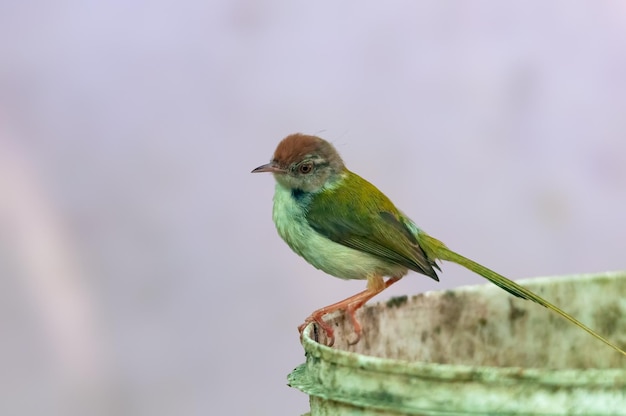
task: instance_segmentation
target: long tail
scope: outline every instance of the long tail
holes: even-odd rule
[[[501,288],[514,295],[521,298],[533,301],[555,312],[564,318],[587,332],[596,338],[620,353],[626,357],[626,351],[625,351],[590,328],[569,314],[541,297],[511,280],[461,255],[450,250],[440,241],[422,232],[418,238],[419,243],[422,248],[430,258],[454,262],[480,275]]]

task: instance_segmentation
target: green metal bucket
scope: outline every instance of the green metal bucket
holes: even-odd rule
[[[306,362],[289,374],[289,385],[310,395],[311,416],[380,415],[626,415],[626,358],[557,315],[534,303],[515,298],[493,285],[481,285],[440,292],[431,292],[407,298],[397,298],[363,308],[357,316],[364,327],[362,339],[355,345],[348,345],[353,336],[351,324],[339,313],[328,318],[336,328],[336,342],[332,348],[325,346],[323,333],[319,343],[313,340],[315,326],[311,325],[305,331],[302,342],[306,353]],[[520,282],[562,308],[622,347],[626,349],[626,271],[601,274],[531,279]]]

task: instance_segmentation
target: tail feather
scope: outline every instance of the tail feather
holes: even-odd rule
[[[626,351],[625,351],[558,307],[529,290],[509,279],[459,254],[448,249],[443,243],[436,239],[425,234],[419,236],[419,241],[427,256],[433,259],[437,259],[454,262],[480,275],[501,288],[513,295],[523,299],[530,300],[555,312],[564,318],[620,353],[626,356]]]

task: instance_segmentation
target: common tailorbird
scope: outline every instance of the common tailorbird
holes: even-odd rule
[[[298,327],[300,334],[309,323],[315,322],[325,331],[330,345],[334,342],[333,328],[323,320],[324,315],[342,309],[352,322],[356,335],[355,344],[360,338],[362,329],[354,313],[370,299],[399,280],[411,270],[418,272],[438,281],[436,260],[452,261],[480,275],[515,296],[535,302],[555,312],[624,355],[625,351],[553,304],[511,280],[447,248],[443,243],[427,234],[405,215],[374,185],[347,169],[339,154],[330,143],[316,136],[300,134],[292,134],[283,139],[276,149],[270,163],[258,167],[251,172],[272,172],[276,180],[273,210],[273,219],[279,234],[291,249],[315,267],[338,278],[367,280],[367,289],[346,299],[315,311]]]

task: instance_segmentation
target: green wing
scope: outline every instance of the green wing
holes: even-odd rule
[[[306,217],[310,226],[319,233],[339,244],[377,256],[392,263],[398,264],[428,276],[435,280],[439,280],[433,267],[437,267],[434,262],[426,257],[416,238],[404,222],[407,221],[388,198],[374,186],[355,174],[350,174],[342,180],[341,186],[337,186],[314,195],[308,207]]]

